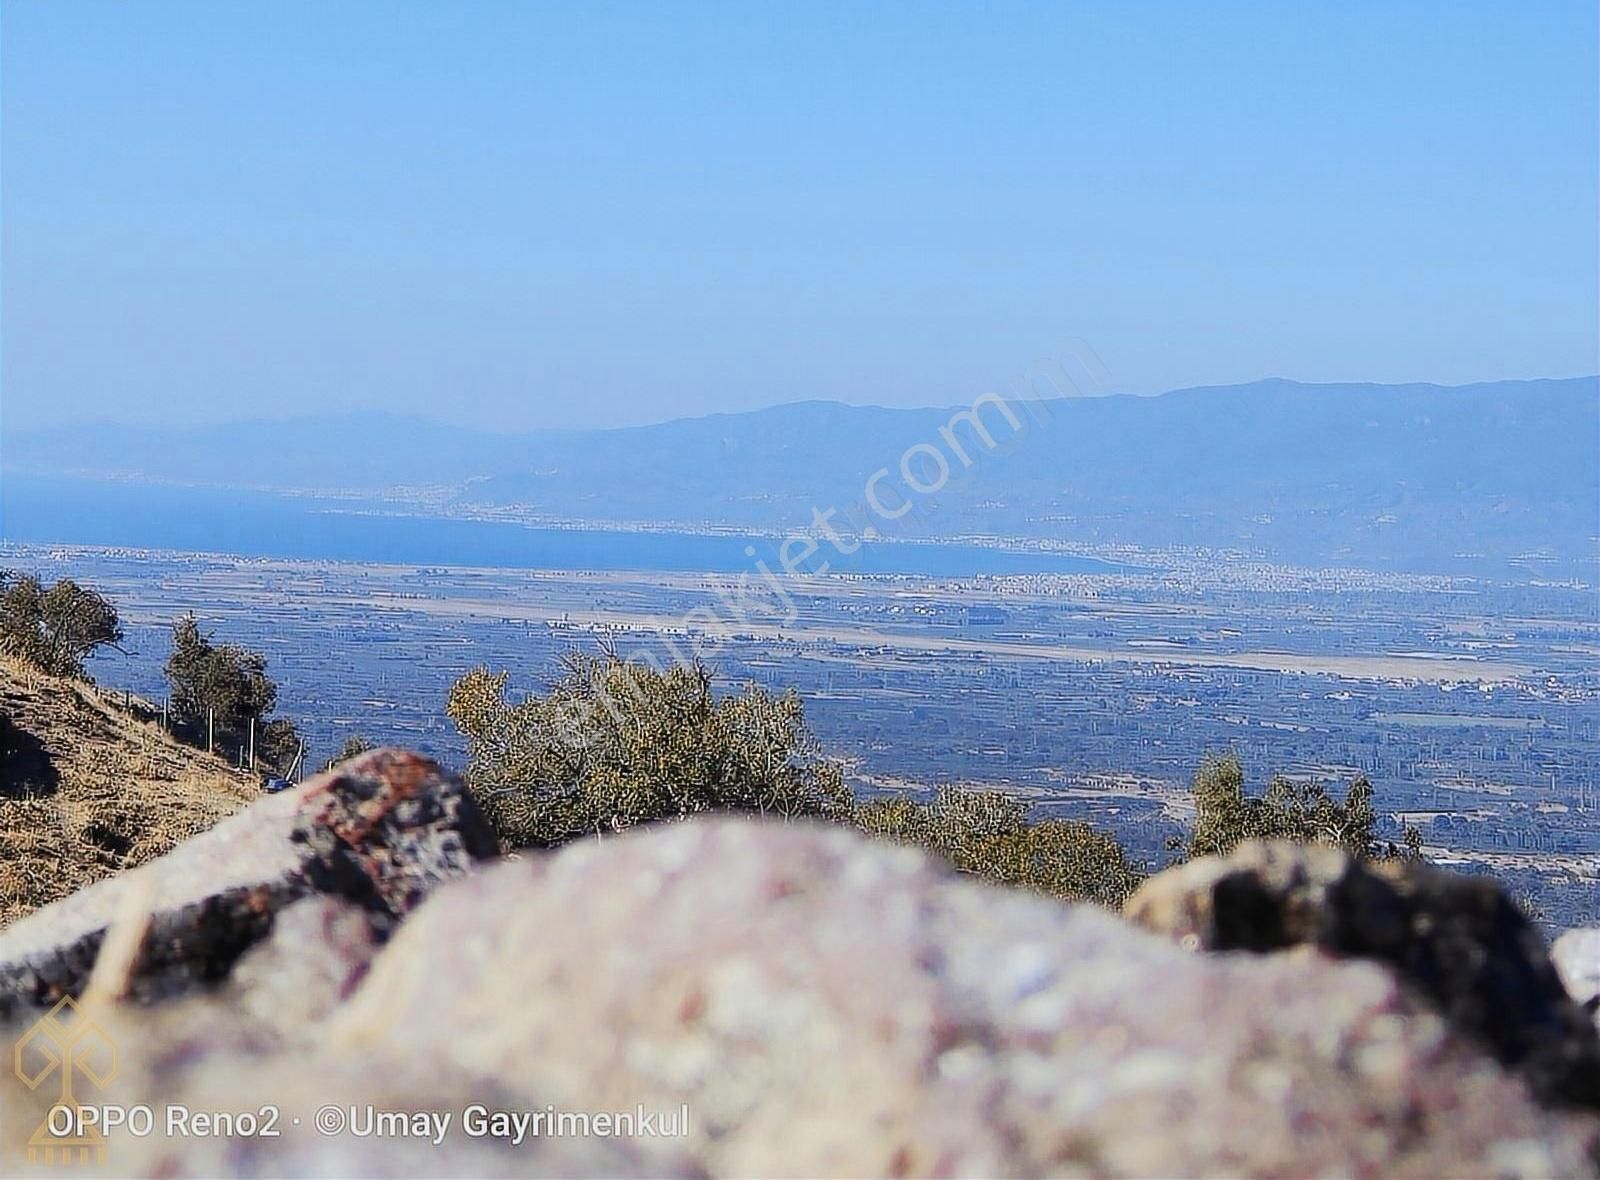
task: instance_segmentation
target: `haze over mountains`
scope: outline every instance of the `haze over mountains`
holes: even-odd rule
[[[952,424],[953,408],[902,410],[813,402],[622,429],[498,435],[380,413],[175,429],[81,426],[5,434],[0,460],[8,477],[115,478],[224,487],[386,493],[432,511],[509,513],[545,519],[784,530],[810,527],[814,510],[836,508],[841,532],[872,524],[883,537],[923,538],[979,535],[1031,541],[1243,549],[1280,561],[1458,572],[1593,574],[1600,524],[1600,381],[1585,377],[1461,386],[1344,384],[1308,385],[1282,380],[1178,391],[1159,396],[1056,400],[1016,411],[1019,430],[992,404],[981,411],[993,448],[967,423]],[[936,494],[908,492],[900,460],[920,444],[909,463],[914,485],[937,482],[939,452],[952,477]],[[885,506],[913,505],[908,515],[890,521],[865,506],[866,482],[885,468],[875,491]]]

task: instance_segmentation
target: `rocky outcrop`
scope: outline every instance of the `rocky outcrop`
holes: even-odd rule
[[[168,997],[226,977],[242,954],[269,935],[278,914],[298,899],[318,895],[348,900],[368,926],[370,939],[380,939],[437,884],[467,872],[477,860],[498,852],[494,836],[460,781],[420,756],[380,749],[361,756],[289,792],[265,798],[154,862],[90,886],[0,930],[0,1017],[50,1006],[62,996],[82,994],[108,930],[118,921],[149,922],[127,990],[144,1001]]]
[[[469,800],[428,762],[378,753],[284,801],[268,800],[200,861],[154,873],[164,962],[187,966],[165,978],[138,967],[133,1000],[96,1006],[91,1014],[120,1052],[118,1076],[78,1099],[170,1111],[256,1113],[254,1130],[107,1137],[101,1172],[145,1176],[468,1176],[1151,1175],[1578,1176],[1594,1172],[1600,1122],[1585,1112],[1542,1107],[1527,1085],[1437,1011],[1438,1002],[1386,963],[1336,959],[1307,944],[1269,955],[1195,955],[1108,912],[978,883],[913,850],[834,827],[717,818],[674,824],[467,871],[480,850]],[[60,1174],[59,1164],[25,1157],[59,1090],[0,1071],[0,1175]],[[228,890],[260,888],[271,933],[230,942],[190,917],[200,891],[181,886],[228,867]],[[64,931],[98,930],[114,958],[116,935],[68,910]],[[29,1001],[0,1039],[11,1046],[38,1014]],[[1297,932],[1322,928],[1298,902],[1282,920]],[[188,986],[211,971],[227,975],[213,988]],[[1214,929],[1196,918],[1188,938]],[[276,1136],[259,1133],[270,1109]]]
[[[1225,857],[1205,858],[1151,878],[1125,904],[1127,917],[1194,950],[1267,952],[1304,945],[1332,955],[1381,962],[1436,1009],[1448,1023],[1523,1076],[1540,1097],[1600,1109],[1600,1041],[1586,1014],[1568,995],[1539,933],[1491,879],[1451,874],[1414,861],[1358,862],[1330,846],[1249,842]]]
[[[1541,1110],[1524,1088],[1384,967],[1306,952],[1264,956],[1194,956],[1111,915],[952,877],[917,851],[868,842],[845,830],[722,820],[681,824],[501,866],[438,891],[399,931],[354,997],[326,1025],[327,1042],[350,1056],[406,1054],[491,1080],[525,1105],[573,1110],[688,1107],[688,1138],[672,1145],[713,1175],[1522,1175],[1583,1173],[1596,1125],[1586,1118]]]
[[[381,947],[368,910],[337,896],[316,895],[299,899],[277,914],[270,935],[243,955],[218,993],[219,1001],[287,1041],[316,1040],[318,1023],[352,994]]]

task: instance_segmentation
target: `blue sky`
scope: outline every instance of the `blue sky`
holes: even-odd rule
[[[1101,356],[1115,388],[1139,392],[1261,378],[1464,381],[1596,371],[1596,17],[1594,4],[583,4],[7,0],[2,15],[3,410],[6,429],[94,418],[158,423],[380,407],[478,426],[611,425],[814,397],[904,406],[965,402],[1078,336]]]

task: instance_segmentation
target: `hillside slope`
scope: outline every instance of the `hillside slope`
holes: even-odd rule
[[[44,676],[9,658],[0,657],[0,927],[93,881],[165,853],[179,841],[209,827],[260,795],[248,778],[230,769],[222,760],[177,743],[156,724],[140,720],[102,700],[92,687]]]

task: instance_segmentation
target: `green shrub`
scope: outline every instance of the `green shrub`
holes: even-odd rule
[[[715,810],[790,817],[847,817],[851,801],[838,767],[820,756],[794,691],[776,697],[752,685],[736,696],[716,697],[704,667],[653,668],[606,653],[593,657],[574,653],[564,661],[564,675],[548,693],[513,702],[506,697],[507,675],[480,667],[462,677],[450,690],[446,712],[469,742],[468,786],[505,841],[512,846],[550,847],[572,838]]]
[[[1420,855],[1421,839],[1416,829],[1408,826],[1403,833],[1404,848],[1377,839],[1373,788],[1365,776],[1357,776],[1347,789],[1343,802],[1333,798],[1321,784],[1274,777],[1261,797],[1246,794],[1243,769],[1236,756],[1208,757],[1194,777],[1190,789],[1197,815],[1184,853],[1189,857],[1226,854],[1247,839],[1273,839],[1332,844],[1360,859]]]
[[[718,810],[851,823],[866,835],[911,844],[944,858],[962,873],[1060,898],[1118,908],[1147,875],[1113,837],[1083,822],[1057,819],[1029,822],[1027,805],[1006,793],[944,787],[926,802],[907,797],[853,799],[836,765],[822,757],[793,689],[777,697],[753,686],[736,695],[717,697],[707,670],[699,665],[662,670],[624,661],[609,649],[596,656],[572,653],[550,691],[509,701],[506,674],[479,667],[455,682],[446,711],[469,742],[468,786],[505,842],[512,847],[552,847],[572,839]],[[1183,852],[1189,856],[1225,853],[1247,838],[1329,841],[1362,858],[1401,853],[1376,839],[1372,786],[1359,777],[1339,802],[1318,785],[1276,778],[1261,797],[1248,797],[1236,758],[1208,759],[1191,784],[1197,819]],[[1414,856],[1421,840],[1408,828],[1405,841]]]
[[[1027,806],[1004,793],[941,788],[930,803],[902,797],[864,801],[857,806],[853,820],[865,833],[921,847],[947,859],[959,870],[1004,885],[1023,887],[1065,900],[1093,902],[1117,909],[1146,876],[1142,869],[1130,862],[1117,840],[1084,822],[1064,820],[1027,821]]]
[[[277,703],[278,688],[266,672],[266,658],[260,653],[234,645],[216,644],[211,635],[203,634],[192,613],[175,624],[171,653],[164,668],[170,689],[170,713],[176,734],[193,744],[212,747],[236,760],[248,746],[250,726],[254,721],[256,765],[286,773],[299,750],[300,736],[292,721],[284,718],[266,719]]]
[[[117,611],[107,599],[69,579],[60,579],[47,589],[36,576],[0,570],[0,649],[53,675],[80,678],[85,676],[84,662],[99,646],[115,646],[123,637]]]
[[[330,770],[336,766],[374,748],[373,744],[361,734],[357,733],[347,736],[337,752],[325,765],[324,770]]]
[[[479,668],[460,678],[450,692],[446,711],[469,742],[468,785],[503,839],[511,846],[552,847],[570,839],[718,810],[850,822],[869,835],[911,843],[946,858],[960,871],[1062,897],[1117,906],[1143,877],[1114,839],[1080,822],[1026,823],[1026,806],[1001,793],[943,789],[929,804],[903,798],[854,801],[837,766],[820,755],[796,692],[775,696],[755,687],[719,699],[703,666],[653,669],[604,652],[598,657],[573,654],[564,661],[564,673],[549,692],[513,702],[506,697],[507,675]]]

